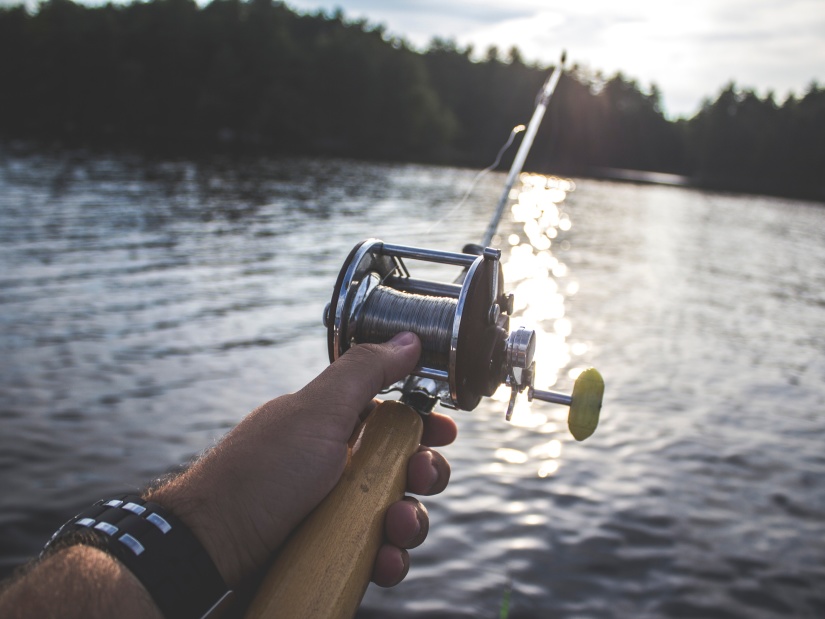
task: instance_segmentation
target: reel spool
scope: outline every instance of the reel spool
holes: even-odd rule
[[[570,406],[568,424],[575,438],[582,440],[596,430],[603,392],[603,380],[595,369],[586,370],[577,380],[572,395],[533,389],[535,332],[522,327],[510,333],[509,326],[514,297],[502,292],[503,277],[499,250],[478,248],[478,254],[448,252],[388,244],[376,239],[369,239],[355,246],[342,266],[330,302],[324,312],[324,323],[327,328],[330,361],[334,361],[355,344],[385,342],[401,331],[413,331],[423,343],[420,363],[407,378],[391,388],[402,391],[402,401],[423,413],[430,412],[437,401],[451,409],[473,410],[484,396],[491,396],[502,383],[513,389],[506,417],[510,419],[518,393],[528,389],[528,397]],[[452,265],[463,268],[454,284],[412,278],[403,259]]]

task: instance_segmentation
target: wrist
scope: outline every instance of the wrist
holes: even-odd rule
[[[218,519],[215,514],[216,510],[210,501],[202,500],[185,491],[180,483],[176,480],[146,494],[146,499],[160,505],[175,515],[184,523],[203,546],[214,563],[225,582],[231,587],[238,583],[238,569],[228,547],[218,539],[221,535],[219,530]]]
[[[294,528],[314,507],[330,488],[322,489],[318,496],[302,497],[303,486],[298,475],[270,475],[271,471],[289,471],[306,452],[293,446],[283,436],[295,436],[291,422],[302,417],[297,414],[286,415],[284,411],[297,411],[301,403],[291,395],[284,395],[255,410],[234,429],[184,473],[148,493],[148,498],[170,510],[188,526],[204,546],[228,585],[235,586],[265,564]],[[272,497],[293,497],[288,505]],[[342,465],[346,457],[346,446],[341,443]]]
[[[148,493],[147,498],[175,514],[191,531],[204,547],[224,580],[231,587],[237,586],[256,566],[253,560],[246,555],[245,550],[248,546],[242,542],[230,510],[224,503],[226,498],[214,488],[204,489],[198,481],[197,471],[191,470],[182,476]]]
[[[45,561],[65,550],[80,546],[93,550],[104,552],[134,575],[149,594],[165,617],[192,618],[211,617],[225,609],[233,595],[205,547],[183,521],[174,513],[157,503],[132,495],[101,500],[80,513],[60,527],[45,546],[41,555]]]

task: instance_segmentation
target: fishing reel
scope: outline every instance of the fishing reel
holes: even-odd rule
[[[475,253],[456,253],[389,244],[370,238],[355,246],[342,266],[330,302],[324,313],[324,323],[327,328],[330,361],[334,361],[355,344],[385,342],[401,331],[412,331],[418,335],[422,348],[419,364],[409,376],[389,389],[402,391],[401,401],[426,415],[437,402],[450,409],[473,410],[484,396],[492,396],[503,383],[512,389],[506,417],[510,421],[518,394],[526,390],[528,398],[569,406],[568,426],[576,440],[583,440],[592,434],[598,423],[604,386],[601,376],[592,368],[582,373],[576,381],[572,395],[534,389],[536,333],[523,327],[510,332],[510,319],[513,312],[513,296],[502,291],[503,275],[499,250],[472,245],[464,249]],[[448,283],[413,278],[403,260],[414,260],[462,267],[455,282]]]

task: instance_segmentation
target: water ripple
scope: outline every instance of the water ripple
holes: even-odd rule
[[[453,465],[453,480],[443,495],[426,500],[433,521],[428,542],[412,553],[412,569],[404,584],[390,591],[370,588],[358,617],[494,617],[508,598],[511,617],[825,617],[825,463],[821,439],[825,430],[825,209],[820,205],[698,192],[680,188],[579,181],[575,189],[536,174],[514,215],[500,230],[508,285],[519,294],[519,317],[541,331],[541,385],[567,391],[580,368],[596,364],[608,384],[603,415],[597,433],[582,445],[569,438],[562,408],[520,406],[515,424],[504,424],[504,402],[488,400],[471,413],[458,413],[459,441],[443,450]],[[474,170],[308,160],[174,161],[4,153],[0,160],[0,565],[4,573],[34,554],[57,525],[84,505],[116,490],[133,489],[187,461],[267,398],[299,388],[327,363],[321,315],[342,260],[356,241],[372,236],[403,244],[455,249],[480,236],[502,184],[501,174],[483,179],[470,202],[430,233],[428,229],[460,200]]]

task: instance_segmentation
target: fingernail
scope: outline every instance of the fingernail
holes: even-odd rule
[[[406,541],[406,548],[412,548],[421,544],[427,536],[429,527],[429,522],[426,507],[417,500],[411,497],[405,497],[405,500],[413,504],[415,511],[416,524],[415,531]]]
[[[395,346],[400,347],[406,347],[414,344],[416,337],[414,333],[410,332],[401,332],[396,335],[391,339],[389,343]]]
[[[416,519],[417,525],[413,534],[409,536],[406,542],[408,546],[412,546],[418,539],[421,532],[421,523],[420,518],[418,513],[416,513]]]
[[[429,492],[437,483],[439,479],[439,472],[434,458],[432,454],[429,454],[430,460],[430,478],[429,482],[427,486]]]
[[[409,571],[410,567],[410,558],[408,552],[401,552],[402,562],[402,574],[400,580],[399,578],[399,583],[405,579]]]

